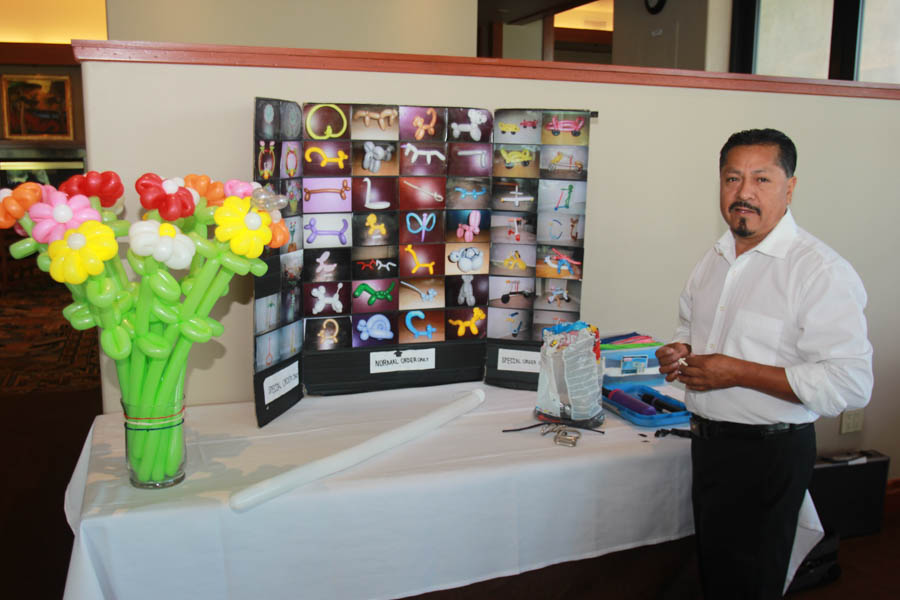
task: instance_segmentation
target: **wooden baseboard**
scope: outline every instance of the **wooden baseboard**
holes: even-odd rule
[[[886,487],[885,506],[885,513],[900,513],[900,478],[888,480]]]

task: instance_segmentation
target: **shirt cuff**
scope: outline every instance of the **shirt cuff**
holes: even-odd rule
[[[785,371],[789,385],[803,405],[813,412],[826,417],[837,417],[846,409],[847,404],[829,380],[824,365],[816,363],[807,363],[786,367]]]

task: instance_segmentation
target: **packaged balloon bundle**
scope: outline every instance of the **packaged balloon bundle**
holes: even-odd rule
[[[543,342],[540,353],[540,365],[535,415],[542,420],[594,428],[604,421],[601,391],[602,368],[599,362],[599,338],[596,328],[581,321],[573,323],[563,323],[543,330]]]
[[[215,303],[227,293],[230,280],[236,275],[264,275],[268,266],[259,258],[265,245],[278,248],[290,237],[278,211],[286,204],[283,197],[270,194],[256,185],[240,181],[216,182],[201,174],[166,180],[151,172],[140,177],[134,185],[146,213],[132,224],[116,216],[123,208],[124,186],[115,172],[91,173],[71,177],[58,188],[31,182],[0,191],[0,228],[14,228],[24,237],[10,246],[12,257],[19,259],[37,254],[37,266],[71,291],[73,301],[62,312],[76,330],[98,327],[101,349],[115,362],[125,418],[127,460],[131,482],[138,487],[166,487],[184,479],[183,394],[187,358],[192,345],[222,334],[225,326],[208,316]],[[134,275],[130,277],[120,257],[120,243],[129,245],[124,257]]]

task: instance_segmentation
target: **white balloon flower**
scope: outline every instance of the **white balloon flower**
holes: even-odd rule
[[[130,247],[134,253],[140,256],[150,256],[172,269],[183,269],[189,267],[196,250],[193,241],[176,227],[170,223],[162,223],[152,220],[147,220],[133,223],[129,230]]]

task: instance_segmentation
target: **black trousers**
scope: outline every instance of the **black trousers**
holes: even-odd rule
[[[800,506],[811,479],[816,455],[815,431],[813,425],[799,430],[774,434],[760,439],[733,439],[728,437],[692,438],[692,456],[693,476],[692,494],[701,581],[706,600],[749,598],[766,599],[782,597]]]

